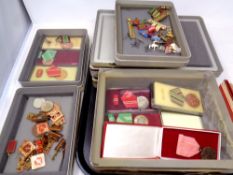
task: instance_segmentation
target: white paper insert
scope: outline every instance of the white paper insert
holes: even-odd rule
[[[162,134],[163,129],[159,127],[142,126],[134,125],[127,125],[111,124],[107,124],[105,133],[105,137],[103,155],[104,158],[154,158],[157,156],[161,156],[161,152]]]
[[[163,126],[168,126],[181,127],[185,128],[200,129],[204,129],[203,127],[202,120],[200,116],[185,114],[176,113],[166,112],[162,112],[161,115],[162,122]]]

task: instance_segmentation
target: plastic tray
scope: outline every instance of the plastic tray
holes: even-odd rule
[[[134,1],[117,0],[115,9],[116,11],[116,53],[115,60],[116,64],[120,66],[131,67],[180,67],[184,66],[188,63],[191,56],[190,50],[181,25],[175,10],[173,3],[166,1],[138,1],[132,0]],[[150,52],[146,52],[144,43],[137,47],[132,47],[130,44],[130,40],[127,36],[128,31],[127,26],[127,18],[131,17],[132,18],[138,17],[143,19],[149,16],[147,12],[150,8],[154,7],[158,7],[161,6],[165,6],[169,7],[170,14],[168,18],[167,18],[162,22],[171,27],[176,38],[176,42],[181,49],[181,54],[166,54],[160,51]]]
[[[24,66],[19,78],[20,83],[24,86],[44,86],[63,85],[74,85],[81,86],[86,83],[85,82],[85,78],[86,76],[89,63],[88,47],[89,41],[87,34],[87,31],[84,29],[39,29],[36,34],[32,45],[27,58]],[[61,80],[55,81],[30,81],[30,79],[36,60],[39,53],[42,42],[45,36],[56,36],[59,35],[65,35],[81,37],[82,38],[81,43],[80,49],[78,49],[79,53],[79,62],[77,66],[77,71],[75,80],[69,81],[59,81]]]
[[[64,114],[66,123],[62,132],[66,141],[65,155],[62,161],[62,153],[58,154],[55,160],[53,161],[50,159],[53,152],[51,149],[49,156],[45,155],[46,166],[40,169],[36,170],[24,171],[23,175],[24,174],[47,174],[56,175],[54,174],[64,175],[72,172],[73,161],[77,131],[78,121],[79,123],[80,94],[78,88],[75,86],[64,86],[54,87],[50,87],[34,87],[22,88],[17,91],[12,104],[5,123],[0,139],[0,174],[18,174],[16,171],[16,167],[19,156],[17,153],[20,145],[24,139],[33,140],[36,138],[32,135],[31,129],[34,124],[26,119],[26,115],[30,112],[38,112],[38,110],[34,109],[32,105],[33,99],[37,97],[42,97],[55,102],[59,103]],[[8,157],[6,150],[6,146],[9,139],[13,139],[17,140],[17,148],[16,152]]]
[[[92,142],[90,159],[92,167],[96,170],[103,171],[118,169],[135,172],[140,171],[164,171],[187,172],[221,172],[225,173],[233,172],[233,159],[232,149],[233,127],[232,125],[222,98],[219,92],[215,78],[211,72],[201,72],[178,70],[158,70],[128,69],[126,70],[116,69],[114,70],[100,72],[95,110],[95,116],[93,124]],[[187,164],[187,160],[158,160],[146,159],[142,160],[122,159],[104,159],[100,158],[100,152],[102,132],[105,109],[105,97],[106,89],[115,87],[128,88],[148,88],[153,81],[159,81],[161,82],[188,88],[198,89],[201,93],[204,110],[203,117],[202,116],[204,127],[205,129],[222,131],[221,160],[216,161],[212,160],[201,160],[199,161],[189,160]],[[134,74],[136,70],[138,74]]]
[[[223,70],[218,57],[209,36],[203,20],[197,16],[179,16],[186,38],[189,44],[192,55],[190,61],[186,67],[180,68],[183,69],[201,71],[209,71],[214,72],[216,76],[219,76]],[[96,78],[98,77],[98,72],[100,68],[117,67],[115,63],[114,57],[115,53],[114,51],[115,47],[115,38],[112,34],[114,31],[115,25],[114,21],[115,15],[113,10],[99,10],[97,16],[95,31],[93,45],[91,51],[90,65],[91,75]],[[201,49],[197,47],[198,45],[202,46]],[[192,39],[195,37],[195,40]]]

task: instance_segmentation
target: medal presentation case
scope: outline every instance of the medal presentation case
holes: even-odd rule
[[[232,159],[231,149],[232,137],[230,133],[233,128],[230,124],[230,119],[227,114],[226,108],[223,103],[223,99],[221,98],[215,78],[212,73],[176,70],[137,70],[139,74],[135,75],[135,69],[127,69],[123,70],[119,69],[113,70],[106,70],[100,73],[95,110],[94,115],[92,138],[90,153],[90,165],[98,172],[104,172],[113,170],[120,166],[122,171],[176,171],[174,172],[183,171],[194,171],[198,168],[200,172],[226,172],[230,171]],[[136,87],[140,89],[150,88],[154,81],[179,87],[198,90],[201,96],[201,100],[203,107],[203,113],[200,117],[203,124],[204,130],[210,133],[218,130],[217,135],[218,140],[215,144],[219,150],[211,154],[217,154],[219,158],[215,157],[215,158],[220,160],[199,160],[201,161],[188,160],[188,165],[186,160],[158,160],[154,158],[133,159],[129,157],[120,158],[112,157],[103,157],[104,146],[103,146],[106,141],[104,134],[105,130],[104,123],[106,120],[106,108],[109,104],[104,97],[108,89],[114,88],[133,89]],[[199,139],[192,134],[190,135],[198,140]],[[162,152],[164,156],[164,148],[162,146]],[[183,129],[176,128],[181,132]],[[173,142],[177,145],[178,140]],[[162,143],[163,145],[166,141],[164,139]],[[150,127],[147,124],[146,127]],[[218,133],[221,133],[218,137]],[[168,152],[165,153],[167,156]]]

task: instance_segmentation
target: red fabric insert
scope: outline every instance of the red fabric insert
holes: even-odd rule
[[[184,158],[186,157],[176,155],[176,150],[178,138],[179,133],[180,134],[182,134],[186,136],[194,137],[197,141],[199,144],[201,149],[208,146],[209,147],[213,148],[217,153],[217,156],[219,152],[218,149],[219,145],[218,144],[219,136],[221,136],[217,133],[210,132],[206,131],[207,132],[203,131],[187,130],[182,129],[164,128],[163,133],[162,143],[162,147],[161,156],[164,157],[170,158],[185,159],[201,159],[200,154],[198,154],[190,158]]]
[[[161,122],[160,113],[146,113],[144,112],[140,113],[132,112],[132,116],[133,120],[134,123],[134,118],[138,115],[143,115],[147,118],[149,122],[148,125],[146,124],[148,126],[157,126],[161,127],[162,126]],[[116,120],[117,118],[119,113],[113,113],[113,114],[115,118]],[[108,122],[108,118],[106,115],[105,119],[106,117],[106,122]],[[144,125],[142,124],[135,124],[138,125]],[[112,123],[116,123],[118,122],[110,122]],[[121,124],[123,123],[118,123],[120,124]]]
[[[130,91],[134,93],[134,95],[139,96],[143,96],[147,97],[149,101],[149,105],[148,109],[152,108],[150,107],[150,102],[151,96],[150,98],[150,93],[149,89],[140,89],[136,90],[122,89],[108,89],[106,93],[106,111],[109,112],[112,110],[129,110],[129,108],[125,108],[124,104],[122,102],[121,98],[125,91]],[[116,104],[116,100],[113,99],[117,97],[118,97],[119,102],[117,103]],[[115,106],[114,104],[115,102]],[[119,105],[116,105],[117,104]]]
[[[79,61],[80,52],[76,50],[57,50],[54,60],[53,65],[59,66],[72,65],[76,65],[80,62]],[[42,58],[38,59],[37,58],[36,64],[38,65],[42,65]]]

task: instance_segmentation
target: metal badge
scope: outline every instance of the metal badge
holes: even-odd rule
[[[175,89],[171,89],[169,92],[171,101],[176,104],[180,106],[183,106],[184,104],[184,96],[181,90],[179,89],[181,88],[173,88]]]
[[[42,154],[38,154],[31,156],[30,160],[31,158],[31,167],[33,170],[36,169],[44,167],[46,165],[45,162],[45,157],[44,153],[40,153]]]
[[[49,131],[49,126],[47,122],[40,122],[42,123],[37,123],[33,128],[33,132],[35,136],[39,136]]]
[[[17,141],[15,140],[9,140],[8,142],[6,151],[8,155],[13,154],[14,153],[16,149]]]
[[[209,147],[204,147],[201,151],[201,158],[204,159],[217,159],[217,154],[215,150],[213,148]]]
[[[53,109],[53,105],[54,105],[52,101],[46,101],[42,103],[41,106],[41,111],[46,112],[48,112],[52,110]]]
[[[128,112],[129,113],[119,113],[117,118],[116,122],[123,123],[132,123],[132,114]]]
[[[31,141],[27,140],[25,140],[19,148],[19,151],[23,156],[24,157],[26,158],[27,157],[34,151],[36,147],[35,146]]]
[[[147,97],[143,96],[138,96],[137,98],[138,108],[141,109],[145,109],[149,107],[149,101]]]
[[[54,124],[63,117],[64,117],[64,115],[61,110],[59,105],[55,103],[54,103],[53,107],[48,113],[47,111],[47,115],[49,115],[52,122]]]
[[[198,107],[200,105],[200,101],[196,95],[192,93],[190,93],[186,95],[185,98],[186,101],[188,105],[194,108]]]
[[[137,124],[143,124],[148,125],[149,123],[149,122],[146,116],[144,115],[137,115],[134,119],[134,123]]]
[[[52,160],[55,160],[55,158],[59,152],[64,151],[66,144],[66,142],[64,138],[62,138],[59,142],[55,148],[55,152],[52,158]]]
[[[133,25],[132,19],[130,18],[127,19],[128,29],[128,34],[131,40],[132,39],[136,39],[136,36],[135,31]]]
[[[46,100],[43,98],[35,98],[33,101],[33,107],[37,109],[40,109],[43,103],[45,103]]]

